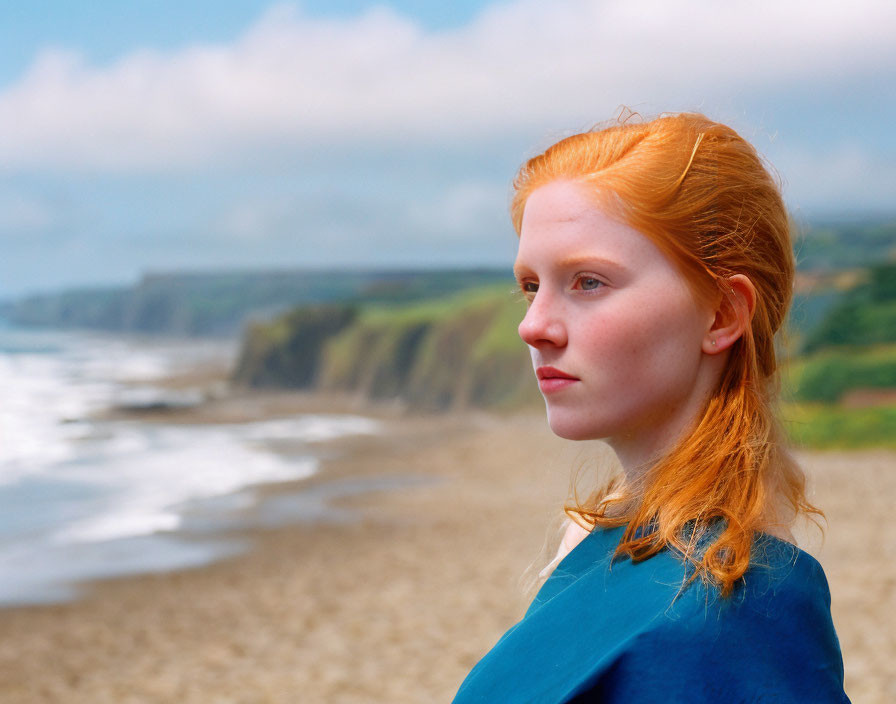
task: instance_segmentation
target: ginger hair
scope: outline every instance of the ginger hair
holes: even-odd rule
[[[732,346],[719,383],[691,428],[648,470],[639,486],[627,486],[618,478],[597,490],[584,502],[576,499],[563,508],[577,523],[603,527],[628,525],[615,554],[641,561],[668,547],[679,552],[694,568],[688,582],[697,577],[718,585],[727,597],[749,566],[755,534],[777,525],[789,525],[799,515],[824,516],[806,498],[804,474],[787,449],[774,409],[779,387],[774,335],[780,330],[791,301],[795,266],[787,212],[776,182],[753,147],[730,128],[698,114],[674,114],[639,123],[628,119],[563,139],[523,164],[515,179],[510,216],[519,235],[527,197],[536,189],[559,178],[584,183],[600,205],[651,239],[677,264],[697,297],[717,301],[728,294],[727,278],[737,273],[747,276],[756,288],[755,310],[743,335]],[[723,527],[718,535],[709,532],[715,524]]]

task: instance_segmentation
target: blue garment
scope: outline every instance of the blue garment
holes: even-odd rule
[[[758,533],[749,568],[731,596],[724,600],[716,589],[696,579],[679,594],[688,570],[680,556],[667,549],[640,563],[624,558],[610,562],[625,527],[592,530],[555,568],[520,621],[507,631],[465,678],[453,704],[599,702],[634,704],[725,703],[827,704],[849,702],[844,692],[842,657],[830,613],[830,592],[821,566],[814,558],[785,541]]]

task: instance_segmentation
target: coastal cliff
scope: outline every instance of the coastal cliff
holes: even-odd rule
[[[538,403],[541,399],[533,379],[528,351],[515,332],[524,312],[524,305],[507,285],[471,290],[443,300],[403,306],[316,306],[299,309],[266,323],[254,324],[246,331],[232,380],[235,384],[259,387],[284,387],[355,393],[375,401],[396,400],[415,408],[438,410],[464,407],[505,408]]]

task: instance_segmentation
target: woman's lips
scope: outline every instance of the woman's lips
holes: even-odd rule
[[[536,374],[539,384],[540,390],[544,393],[548,393],[558,391],[576,383],[579,379],[553,367],[546,366],[536,368]]]

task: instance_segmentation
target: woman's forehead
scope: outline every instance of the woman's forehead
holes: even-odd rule
[[[652,261],[667,260],[665,256],[651,239],[612,215],[586,190],[587,186],[579,182],[569,181],[556,181],[534,190],[527,202],[520,235],[515,271],[527,270],[548,265],[559,268],[571,266],[577,263],[602,262],[624,269],[647,265]]]
[[[574,221],[587,217],[597,209],[597,200],[585,184],[572,180],[563,179],[552,181],[535,189],[528,197],[523,213],[523,226],[544,223],[558,223]]]

